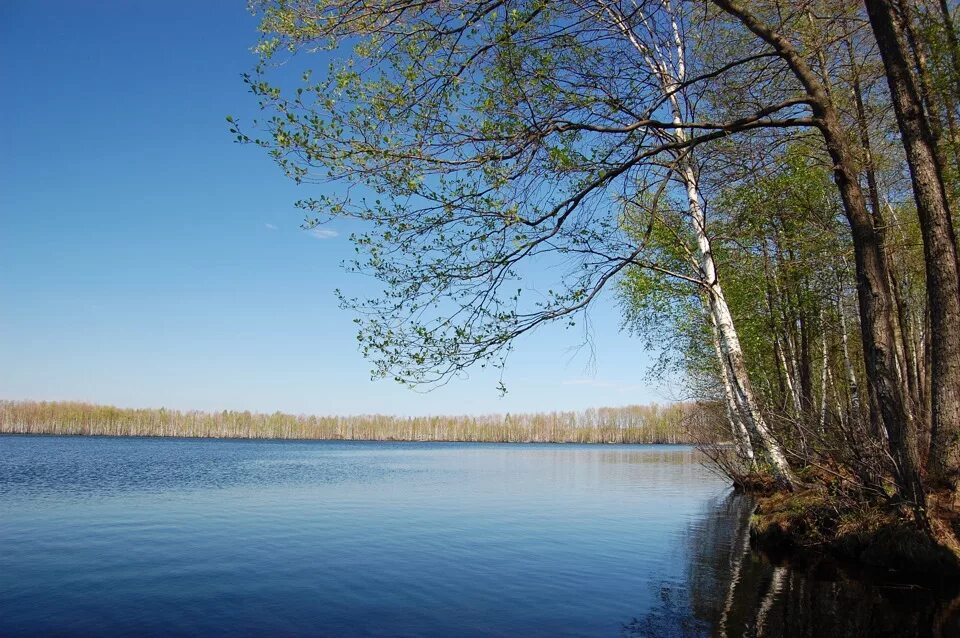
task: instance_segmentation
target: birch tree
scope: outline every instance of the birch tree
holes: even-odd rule
[[[788,484],[794,482],[785,454],[766,424],[753,390],[740,341],[731,312],[724,295],[711,245],[695,161],[696,148],[685,148],[674,153],[673,170],[685,194],[686,215],[695,240],[695,250],[691,251],[697,278],[704,292],[730,414],[732,429],[747,459],[753,460],[751,440],[755,440],[774,468],[776,476]],[[691,106],[694,102],[687,93],[687,48],[683,34],[684,17],[667,2],[662,5],[664,33],[659,33],[641,6],[633,4],[628,15],[620,5],[601,1],[600,4],[611,23],[633,46],[658,82],[665,102],[669,104],[674,130],[660,132],[673,145],[684,146],[690,138],[683,124],[695,120]],[[667,39],[661,44],[664,34]]]

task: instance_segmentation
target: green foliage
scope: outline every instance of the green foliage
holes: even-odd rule
[[[256,124],[267,135],[251,138],[237,123],[230,129],[241,141],[263,146],[290,177],[300,183],[328,180],[351,184],[344,194],[302,199],[309,227],[331,217],[350,217],[366,223],[356,235],[357,257],[347,267],[376,277],[383,289],[370,299],[341,295],[341,305],[357,312],[360,348],[374,362],[374,374],[413,384],[439,384],[473,364],[502,366],[515,338],[549,321],[572,325],[604,287],[630,266],[660,267],[665,245],[649,248],[629,230],[631,214],[656,212],[657,201],[680,149],[728,134],[709,124],[683,144],[664,132],[674,128],[671,102],[663,97],[663,72],[621,32],[626,24],[651,52],[674,20],[692,33],[708,18],[691,5],[650,3],[650,13],[613,14],[590,7],[533,0],[504,2],[427,2],[412,8],[392,3],[326,0],[310,3],[274,0],[252,3],[261,18],[260,65],[245,79],[268,118]],[[331,61],[324,72],[312,68],[310,54],[327,51]],[[685,63],[693,71],[698,63],[691,51]]]

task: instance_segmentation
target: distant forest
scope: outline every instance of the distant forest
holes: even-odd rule
[[[547,442],[583,443],[693,443],[690,426],[700,420],[702,410],[692,404],[644,405],[593,409],[577,412],[558,412],[510,415],[401,417],[378,415],[339,416],[311,416],[276,413],[268,414],[234,411],[208,412],[159,409],[128,409],[75,402],[0,401],[0,434],[29,434],[127,436],[162,436],[218,438],[359,440],[392,441]]]

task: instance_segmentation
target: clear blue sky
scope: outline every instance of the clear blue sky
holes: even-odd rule
[[[552,327],[520,342],[504,377],[510,392],[500,399],[494,377],[478,371],[426,395],[387,381],[369,381],[369,365],[357,351],[351,315],[337,308],[333,288],[351,291],[363,283],[339,267],[352,248],[338,223],[326,227],[340,235],[321,239],[298,230],[303,217],[291,203],[319,186],[294,187],[261,150],[232,144],[224,119],[229,114],[251,119],[256,104],[239,77],[255,62],[248,48],[257,41],[256,24],[242,0],[177,2],[4,0],[0,5],[0,311],[0,399],[77,399],[126,406],[250,410],[327,414],[381,413],[418,414],[536,411],[671,400],[670,388],[649,387],[644,376],[649,361],[639,341],[619,332],[619,312],[609,295],[592,311],[596,360],[591,370],[586,351],[572,352],[582,334]]]

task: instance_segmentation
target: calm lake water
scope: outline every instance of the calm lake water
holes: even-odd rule
[[[199,635],[452,636],[893,636],[960,635],[950,598],[924,589],[865,582],[831,566],[797,567],[774,563],[749,548],[746,533],[751,505],[700,465],[693,451],[685,447],[250,441],[0,436],[0,635]]]

